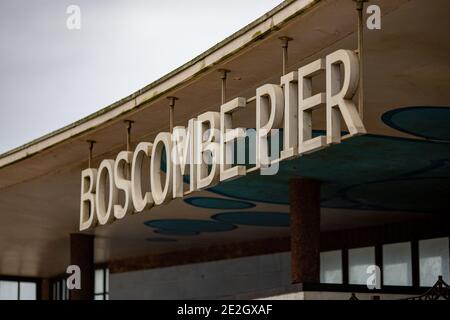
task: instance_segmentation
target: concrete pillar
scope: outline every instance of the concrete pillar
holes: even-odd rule
[[[70,249],[71,265],[79,265],[81,272],[81,289],[74,289],[70,290],[70,300],[94,300],[94,278],[95,274],[94,259],[94,236],[82,234],[70,234]]]
[[[40,292],[39,299],[42,300],[51,300],[51,282],[49,279],[43,278],[40,282]]]
[[[291,261],[292,283],[320,283],[320,182],[316,180],[301,178],[290,179],[289,186],[290,214],[291,226],[290,224],[291,234]]]

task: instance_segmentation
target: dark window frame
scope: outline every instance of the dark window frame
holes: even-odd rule
[[[325,252],[339,250],[341,251],[342,284],[334,284],[320,283],[320,286],[331,287],[342,286],[346,291],[351,290],[358,290],[364,292],[369,289],[364,285],[349,284],[349,259],[348,254],[349,250],[367,247],[375,247],[375,264],[380,267],[380,273],[381,289],[378,290],[374,289],[367,292],[381,291],[404,292],[412,290],[415,292],[420,292],[431,287],[426,286],[420,286],[419,247],[419,241],[441,238],[447,238],[449,242],[449,257],[450,255],[450,235],[438,235],[433,236],[415,238],[411,240],[389,241],[384,242],[380,241],[373,244],[363,243],[365,244],[347,246],[340,248],[327,248],[327,250],[321,250],[321,252]],[[383,246],[388,244],[405,243],[405,242],[410,243],[411,259],[412,285],[401,286],[391,285],[385,285],[383,282]]]

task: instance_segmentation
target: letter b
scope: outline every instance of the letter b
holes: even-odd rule
[[[97,169],[88,168],[82,171],[81,178],[81,194],[80,217],[80,231],[88,229],[96,225],[97,223],[96,205],[95,200],[96,187],[97,173]]]

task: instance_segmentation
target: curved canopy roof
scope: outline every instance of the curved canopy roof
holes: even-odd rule
[[[249,176],[247,181],[240,179],[191,196],[195,199],[178,200],[105,227],[96,228],[96,262],[155,253],[168,252],[229,242],[289,236],[285,215],[289,210],[285,199],[287,179],[294,175],[312,176],[327,181],[322,201],[323,231],[383,223],[436,213],[436,208],[449,209],[441,199],[448,199],[448,158],[449,132],[445,125],[449,121],[450,92],[448,88],[450,78],[448,30],[450,23],[446,16],[450,6],[447,0],[435,0],[432,5],[422,0],[373,0],[382,10],[382,30],[366,31],[366,69],[365,124],[370,135],[356,138],[295,162],[286,162],[280,175],[271,180]],[[227,99],[241,96],[250,98],[261,84],[279,82],[282,67],[280,37],[287,36],[295,39],[289,43],[288,69],[293,70],[340,48],[352,49],[356,47],[356,21],[355,4],[348,0],[325,1],[298,0],[287,1],[191,61],[144,88],[84,119],[0,156],[0,274],[35,276],[50,276],[63,272],[69,261],[69,234],[78,231],[79,215],[80,171],[87,166],[87,140],[95,140],[94,165],[126,148],[126,133],[123,120],[134,120],[133,142],[152,141],[158,132],[168,130],[168,105],[166,96],[178,96],[175,112],[175,125],[187,125],[187,120],[207,110],[218,110],[221,96],[218,69],[223,68],[231,70],[227,88]],[[236,119],[239,125],[253,128],[255,108],[251,106]],[[319,112],[314,117],[314,130],[324,130],[324,114]],[[251,184],[252,193],[241,189]],[[272,188],[270,194],[261,193],[267,187]]]

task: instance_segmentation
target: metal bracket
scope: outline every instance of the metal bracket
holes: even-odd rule
[[[364,99],[363,68],[363,53],[364,37],[363,39],[364,31],[364,23],[363,19],[364,13],[364,3],[370,0],[353,0],[355,3],[358,16],[358,44],[357,53],[359,57],[359,78],[358,93],[359,91],[358,98],[358,108],[359,114],[361,119],[363,119],[364,111]]]
[[[124,122],[127,126],[127,151],[131,151],[131,132],[132,124],[135,122],[131,120],[124,120]]]
[[[88,164],[88,168],[91,168],[92,161],[93,147],[96,142],[97,141],[91,140],[86,140],[86,141],[89,145],[89,151]]]
[[[282,50],[283,48],[282,55],[282,73],[284,76],[287,72],[287,68],[288,52],[288,47],[289,41],[291,41],[294,39],[286,36],[281,36],[283,37],[279,37],[279,39],[281,42]]]
[[[226,86],[227,74],[232,71],[226,69],[218,69],[218,72],[222,75],[220,76],[221,80],[221,104],[223,104],[225,103],[226,95]]]
[[[170,107],[169,116],[169,127],[171,133],[173,131],[174,123],[174,108],[177,100],[179,100],[180,99],[174,96],[168,96],[167,98],[169,101],[169,109]]]

